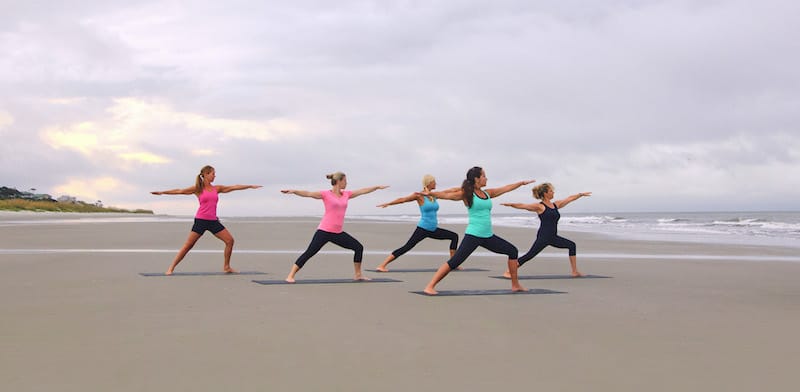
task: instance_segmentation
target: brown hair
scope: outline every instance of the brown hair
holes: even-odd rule
[[[462,183],[462,199],[468,208],[472,208],[475,186],[475,179],[480,177],[483,170],[481,167],[475,166],[468,170],[465,180]]]

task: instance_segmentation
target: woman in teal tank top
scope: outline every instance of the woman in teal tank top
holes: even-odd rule
[[[401,247],[393,251],[376,269],[377,272],[388,272],[387,265],[410,250],[425,238],[430,238],[442,240],[450,240],[450,256],[452,257],[456,250],[458,242],[458,235],[454,232],[438,227],[437,213],[439,208],[438,200],[433,196],[424,196],[422,193],[433,191],[436,187],[436,179],[431,175],[425,175],[422,181],[423,185],[423,189],[421,193],[417,192],[407,196],[399,198],[389,202],[378,205],[378,207],[385,208],[389,206],[414,201],[419,205],[421,216],[420,220],[410,239]],[[444,191],[445,193],[460,190],[460,188],[451,188]]]
[[[521,181],[498,188],[482,189],[486,184],[487,179],[483,169],[477,166],[469,169],[460,190],[448,193],[440,192],[427,192],[429,194],[442,199],[463,201],[468,210],[469,220],[463,240],[453,256],[439,268],[424,290],[425,294],[432,295],[438,294],[434,287],[452,270],[458,268],[475,249],[479,246],[498,254],[504,254],[508,256],[508,264],[513,292],[528,291],[518,282],[517,271],[519,265],[517,260],[518,250],[514,245],[492,233],[491,217],[492,199],[535,181],[531,180]]]

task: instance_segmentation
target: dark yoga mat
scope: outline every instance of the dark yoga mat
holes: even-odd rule
[[[513,292],[509,289],[491,289],[489,290],[440,290],[438,295],[429,295],[421,291],[411,291],[411,293],[432,297],[449,296],[477,296],[500,295],[515,295],[538,294],[566,294],[566,292],[543,289],[529,289],[528,291],[518,292]]]
[[[379,273],[383,274],[384,273],[400,273],[423,272],[428,272],[432,273],[437,271],[438,268],[400,268],[396,269],[390,269],[389,272],[380,272],[374,269],[367,269],[367,271]],[[490,270],[478,268],[465,268],[461,270],[453,270],[450,272],[485,272]]]
[[[610,278],[610,276],[592,275],[585,275],[582,277],[574,278],[570,275],[519,275],[518,278],[520,280],[534,280],[538,279],[542,280],[551,279],[574,279],[578,280],[583,279]],[[509,280],[509,278],[502,276],[489,276],[492,278]]]
[[[364,281],[349,279],[297,279],[295,283],[288,283],[284,280],[253,280],[253,282],[264,285],[286,285],[309,284],[351,284],[378,283],[399,282],[403,281],[387,278],[372,278],[372,280]]]
[[[237,273],[225,273],[220,271],[218,272],[174,272],[171,276],[206,276],[229,275],[235,276],[238,275],[264,275],[267,273],[256,271],[241,271]],[[141,276],[148,277],[168,277],[162,272],[157,273],[140,273]]]

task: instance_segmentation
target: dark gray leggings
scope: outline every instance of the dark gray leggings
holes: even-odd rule
[[[471,255],[478,246],[480,246],[495,253],[508,255],[509,260],[517,259],[518,251],[514,245],[507,241],[496,235],[486,238],[477,237],[469,234],[466,234],[461,244],[454,255],[447,263],[451,269],[455,269],[463,263],[469,255]]]
[[[404,254],[425,238],[430,238],[442,240],[450,240],[450,250],[456,250],[458,242],[458,235],[455,233],[446,229],[438,228],[434,231],[429,231],[418,226],[406,244],[392,252],[392,255],[397,258]]]
[[[326,244],[326,243],[331,242],[341,247],[355,251],[354,258],[354,263],[361,263],[363,255],[363,247],[361,243],[346,232],[332,233],[321,230],[317,230],[314,235],[306,251],[296,260],[295,264],[300,268]]]

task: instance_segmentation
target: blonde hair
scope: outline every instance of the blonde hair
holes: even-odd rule
[[[338,171],[333,173],[326,175],[326,178],[331,180],[331,185],[333,186],[337,184],[340,180],[346,176],[343,172]]]
[[[210,165],[207,165],[200,169],[200,173],[196,176],[195,191],[194,193],[198,195],[202,193],[204,185],[204,176],[216,170]]]
[[[545,194],[550,191],[553,187],[551,183],[542,183],[533,188],[532,192],[533,192],[534,197],[537,199],[542,200]]]
[[[423,191],[429,191],[428,186],[433,182],[435,182],[435,178],[433,175],[427,174],[425,175],[424,175],[422,179]]]

